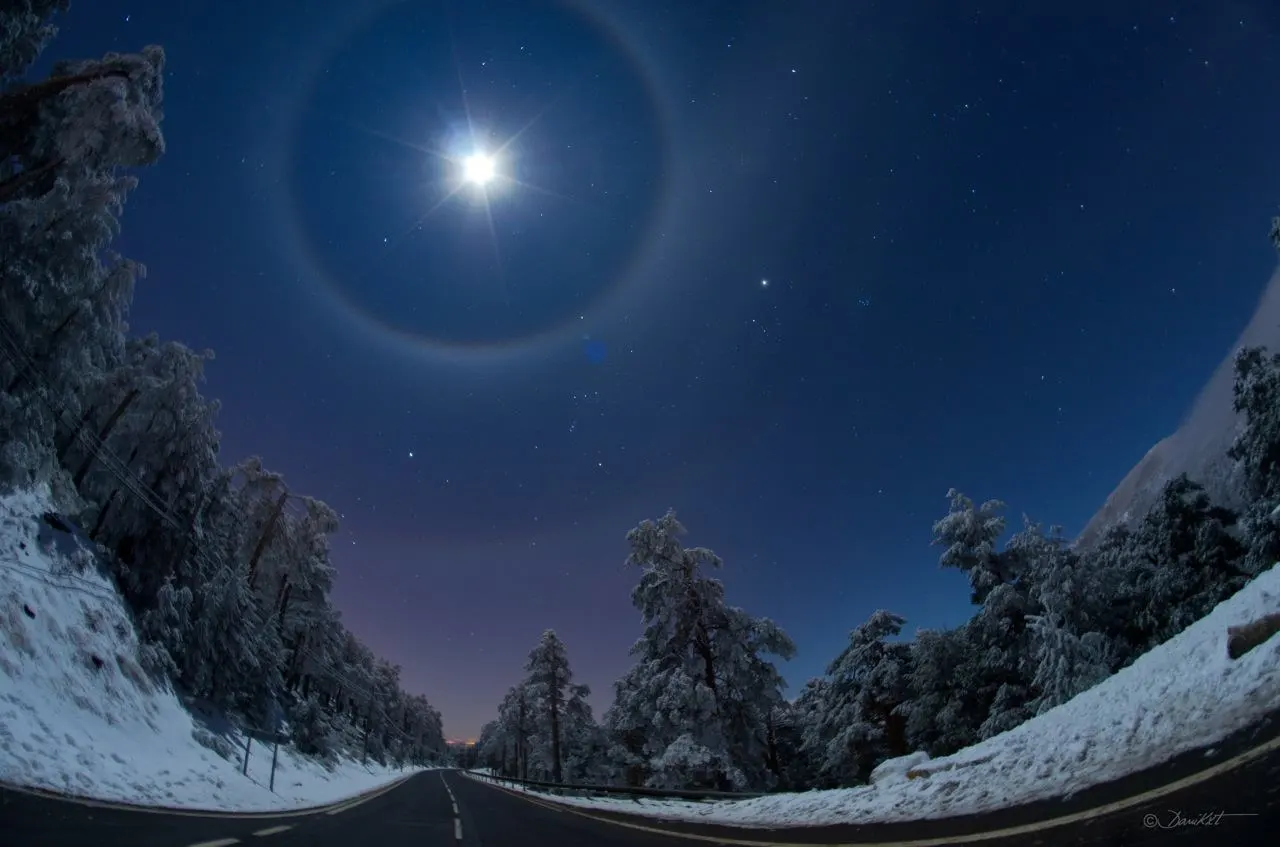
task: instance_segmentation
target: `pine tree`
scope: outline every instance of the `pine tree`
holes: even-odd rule
[[[564,775],[566,783],[597,784],[607,781],[610,775],[608,768],[608,742],[604,731],[595,720],[588,700],[592,691],[587,685],[575,684],[569,686],[567,699],[565,703],[563,726]]]
[[[1036,669],[1032,684],[1039,693],[1033,704],[1035,714],[1041,714],[1067,701],[1106,678],[1109,674],[1110,661],[1107,641],[1099,632],[1089,632],[1082,635],[1070,627],[1059,613],[1047,610],[1041,614],[1030,616],[1029,623],[1031,628],[1033,645],[1032,661]]]
[[[525,669],[529,674],[528,685],[538,714],[549,742],[549,749],[545,754],[550,763],[550,780],[559,783],[563,778],[563,757],[562,744],[567,693],[572,677],[566,647],[553,630],[546,630],[537,645],[530,654]]]
[[[789,659],[795,646],[777,625],[766,618],[755,618],[726,603],[723,583],[704,574],[703,568],[718,568],[722,561],[708,548],[684,548],[679,539],[685,532],[671,510],[658,521],[644,521],[628,533],[629,564],[641,569],[640,581],[632,593],[633,604],[641,611],[645,631],[631,651],[639,661],[618,684],[616,704],[605,717],[617,743],[613,754],[633,778],[643,770],[650,785],[670,785],[689,778],[700,781],[696,787],[728,788],[734,785],[761,785],[768,781],[766,718],[781,699],[782,678],[766,654]]]
[[[1103,630],[1105,609],[1109,599],[1097,571],[1084,566],[1078,554],[1067,546],[1058,531],[1026,545],[1030,552],[1028,573],[1032,576],[1033,607],[1039,611],[1026,617],[1030,632],[1030,662],[1034,672],[1032,688],[1038,693],[1032,707],[1037,715],[1070,699],[1108,676],[1112,665],[1111,641]]]
[[[7,85],[22,76],[57,31],[57,27],[52,21],[55,14],[66,13],[70,0],[8,0],[0,9],[0,87]]]
[[[1228,455],[1242,468],[1249,505],[1243,518],[1248,545],[1244,567],[1251,573],[1257,573],[1280,560],[1280,471],[1280,354],[1268,355],[1264,348],[1243,348],[1235,357],[1234,410],[1244,418],[1244,426],[1238,433]]]
[[[1137,606],[1135,623],[1144,642],[1140,647],[1144,650],[1163,642],[1205,615],[1218,603],[1235,593],[1249,579],[1243,565],[1245,549],[1230,532],[1237,519],[1232,512],[1213,504],[1200,486],[1181,474],[1165,486],[1155,506],[1143,519],[1133,536],[1138,570],[1136,592],[1144,601]]]
[[[807,739],[809,753],[819,764],[819,774],[829,784],[847,786],[866,779],[879,761],[906,753],[906,718],[897,710],[908,698],[909,650],[907,645],[885,640],[900,634],[904,621],[903,617],[878,609],[867,621],[851,632],[848,645],[827,668],[828,679],[814,715],[814,723]]]
[[[980,605],[996,586],[1011,581],[1015,575],[1010,557],[1002,555],[996,548],[996,542],[1005,530],[1005,519],[1000,513],[1006,505],[999,500],[989,500],[977,508],[972,500],[953,488],[948,491],[950,507],[948,515],[936,522],[933,527],[933,544],[946,548],[940,559],[941,566],[956,568],[969,578],[973,603]]]
[[[124,359],[125,316],[141,266],[106,251],[118,228],[118,215],[137,178],[120,170],[154,163],[164,150],[160,128],[164,53],[158,46],[135,55],[109,54],[101,60],[60,63],[48,81],[0,90],[0,316],[0,401],[0,423],[10,435],[0,453],[0,474],[9,481],[30,484],[48,475],[58,427],[83,413],[83,395]],[[0,73],[10,74],[30,58],[50,32],[40,17],[61,4],[29,3],[4,22],[14,26],[0,43]]]
[[[978,727],[985,718],[985,711],[977,701],[975,688],[969,686],[973,652],[965,628],[950,630],[919,630],[909,647],[911,655],[907,677],[907,697],[898,710],[906,719],[905,732],[910,747],[937,756],[949,754],[978,741]]]

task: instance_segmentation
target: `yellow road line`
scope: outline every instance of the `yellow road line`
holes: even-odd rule
[[[943,847],[1025,835],[1104,816],[1152,801],[1213,778],[1264,756],[1280,748],[1280,736],[1259,746],[1190,776],[1124,799],[1078,812],[1028,824],[963,835],[890,842],[882,841],[828,843],[822,847]],[[533,797],[529,793],[515,791],[468,774],[463,774],[474,780],[541,806],[569,812],[597,821],[636,830],[696,841],[751,847],[820,847],[813,842],[788,842],[739,839],[685,832],[624,821],[589,813],[576,806]],[[707,823],[741,829],[750,829],[740,825]],[[695,824],[704,822],[688,821]]]

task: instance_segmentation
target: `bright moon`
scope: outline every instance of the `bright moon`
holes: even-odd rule
[[[477,153],[468,157],[464,162],[464,176],[467,181],[479,185],[483,185],[493,179],[495,172],[495,164],[493,158],[484,154]]]

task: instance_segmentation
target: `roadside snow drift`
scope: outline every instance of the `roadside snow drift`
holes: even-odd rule
[[[41,517],[52,508],[46,490],[0,495],[0,781],[106,800],[213,810],[266,811],[320,805],[368,791],[410,772],[344,761],[331,770],[281,745],[273,793],[267,789],[271,764],[271,747],[253,741],[246,775],[241,772],[246,741],[237,731],[210,727],[194,719],[168,686],[157,686],[138,665],[138,641],[130,617],[110,578],[100,573],[93,554],[65,527],[57,528]]]
[[[1181,753],[1212,745],[1280,707],[1280,637],[1274,637],[1234,662],[1227,657],[1226,629],[1280,610],[1280,566],[1274,566],[1185,631],[1139,658],[1134,664],[1064,704],[1005,733],[948,756],[932,760],[919,753],[881,764],[869,786],[706,803],[646,800],[642,806],[629,799],[545,796],[554,802],[663,818],[742,826],[769,827],[887,822],[967,815],[1067,795],[1159,764]],[[908,780],[907,771],[929,775]]]

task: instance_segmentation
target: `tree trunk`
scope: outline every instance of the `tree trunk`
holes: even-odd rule
[[[777,738],[777,731],[772,708],[766,715],[766,743],[767,747],[766,762],[769,769],[776,777],[781,777]]]
[[[893,758],[904,756],[908,753],[906,737],[906,720],[895,711],[894,707],[890,707],[885,713],[885,730],[889,756]]]
[[[100,535],[106,523],[106,519],[121,489],[117,487],[112,491],[107,500],[100,510],[93,529],[89,534],[90,538],[96,541],[100,540]],[[131,467],[140,451],[141,441],[132,448],[128,458],[125,463],[126,468]],[[159,413],[155,412],[145,432],[149,434]]]
[[[95,541],[99,541],[101,533],[105,525],[106,518],[120,489],[117,488],[112,491],[107,500],[100,510],[93,528],[89,533],[89,537]]]
[[[4,118],[0,125],[0,154],[6,158],[19,153],[18,148],[25,146],[38,120],[41,106],[44,102],[62,93],[72,86],[110,77],[127,78],[128,72],[124,67],[102,68],[86,73],[51,77],[40,82],[20,87],[0,95],[0,113]]]
[[[230,477],[224,474],[215,489],[206,491],[197,507],[192,513],[185,532],[177,555],[170,568],[171,572],[175,570],[180,563],[184,561],[190,548],[195,542],[195,530],[200,518],[214,501],[224,495],[230,484]]]
[[[36,184],[43,179],[52,175],[55,170],[66,161],[60,157],[54,157],[44,161],[28,170],[24,170],[0,182],[0,203],[5,203],[18,198],[25,189]],[[37,196],[46,192],[36,192]]]
[[[285,612],[287,611],[291,593],[292,585],[286,577],[283,581],[281,589],[278,595],[276,607],[277,609],[277,622],[278,632],[283,633]]]
[[[281,493],[265,528],[256,545],[249,562],[249,568],[248,581],[251,588],[255,585],[259,562],[274,531],[284,508],[289,493],[287,490]]]
[[[718,696],[715,673],[715,662],[710,641],[710,635],[704,623],[700,620],[697,625],[699,632],[698,636],[695,640],[695,648],[704,662],[704,681],[711,692],[714,700],[718,703]]]
[[[128,392],[120,402],[99,431],[97,437],[99,443],[105,442],[127,409],[140,396],[141,390],[135,388]],[[78,491],[97,456],[97,450],[93,448],[85,458],[74,477],[74,485]]]
[[[517,762],[521,779],[528,780],[528,756],[526,732],[526,706],[523,693],[519,699],[518,708]]]
[[[559,716],[559,702],[560,698],[559,681],[557,669],[553,667],[551,672],[550,701],[550,717],[552,760],[552,781],[558,783],[562,781],[561,746]]]

